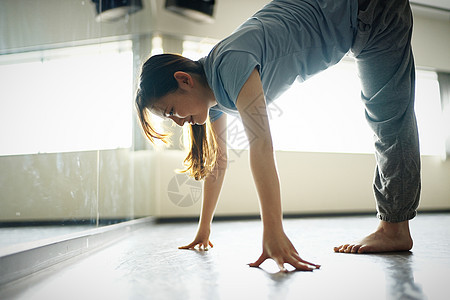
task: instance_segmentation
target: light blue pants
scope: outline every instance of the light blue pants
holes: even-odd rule
[[[408,0],[359,0],[358,28],[351,51],[357,63],[362,89],[361,97],[365,107],[367,121],[374,133],[376,162],[377,162],[373,187],[377,205],[378,217],[382,220],[390,222],[400,222],[414,218],[418,207],[421,187],[419,141],[414,106],[415,73],[414,60],[411,48],[412,16]]]

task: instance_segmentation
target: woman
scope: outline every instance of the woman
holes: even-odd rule
[[[414,108],[414,63],[411,48],[412,18],[408,0],[276,0],[271,2],[243,24],[231,35],[216,45],[208,56],[198,61],[192,61],[180,56],[167,54],[151,57],[143,66],[136,101],[137,109],[143,129],[149,139],[164,139],[165,135],[156,132],[151,124],[149,112],[171,119],[180,126],[187,122],[191,128],[191,151],[186,159],[187,171],[197,179],[205,179],[203,204],[197,235],[192,243],[180,248],[191,249],[197,246],[206,250],[209,244],[210,226],[222,185],[226,167],[226,114],[239,114],[250,142],[250,165],[259,198],[263,225],[263,249],[260,258],[249,266],[257,267],[268,258],[275,260],[281,270],[285,271],[284,262],[300,270],[312,270],[320,267],[301,258],[283,230],[279,180],[276,168],[266,106],[274,100],[296,80],[302,81],[338,62],[348,51],[356,60],[362,88],[361,98],[365,105],[367,120],[374,132],[377,166],[374,182],[374,191],[380,223],[375,231],[359,241],[334,247],[335,252],[361,253],[411,250],[413,242],[409,230],[409,220],[415,217],[420,195],[420,158]]]

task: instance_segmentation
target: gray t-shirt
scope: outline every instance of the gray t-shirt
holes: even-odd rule
[[[268,105],[284,92],[296,80],[303,81],[340,61],[350,48],[356,31],[358,5],[357,0],[276,0],[269,3],[244,23],[228,37],[218,43],[208,55],[200,60],[203,65],[208,83],[214,93],[218,104],[210,109],[210,121],[215,121],[222,113],[237,114],[235,103],[242,87],[255,67],[259,70],[263,88]]]

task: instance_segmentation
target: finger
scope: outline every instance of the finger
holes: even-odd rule
[[[178,249],[192,249],[198,244],[195,242],[193,242],[185,246],[178,247]]]
[[[312,263],[303,259],[299,258],[299,261],[305,264],[307,264],[312,266],[318,269],[319,267],[320,269],[321,265]]]
[[[302,259],[296,251],[293,255],[295,259],[296,258],[299,261],[306,264],[313,266],[318,269],[319,267],[320,269],[321,265],[315,264],[308,261]]]
[[[258,260],[253,263],[247,264],[251,267],[259,267],[261,263],[263,263],[268,257],[263,253],[258,259]]]
[[[290,265],[292,265],[297,269],[295,270],[306,271],[312,271],[316,269],[317,269],[317,267],[309,265],[309,264],[304,263],[297,261],[293,264]]]
[[[305,263],[299,260],[294,256],[291,256],[286,262],[293,266],[297,271],[312,271],[316,269],[318,268],[316,266]]]
[[[185,245],[187,246],[181,246],[177,248],[179,249],[191,249],[193,248],[189,245]]]
[[[210,250],[208,249],[213,248],[213,244],[209,241],[208,241],[205,247],[205,250]]]
[[[272,257],[272,258],[277,264],[281,272],[287,272],[287,270],[284,266],[284,261],[281,259],[277,257],[277,258]]]

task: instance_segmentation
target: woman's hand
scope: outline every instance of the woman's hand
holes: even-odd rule
[[[256,262],[249,264],[250,267],[259,267],[266,259],[271,258],[276,262],[281,272],[287,272],[286,268],[284,267],[284,263],[287,263],[294,267],[296,270],[307,271],[311,271],[320,268],[320,266],[309,262],[302,259],[288,238],[283,231],[279,232],[274,232],[264,233],[263,240],[263,253]]]
[[[185,246],[182,246],[177,249],[194,249],[198,244],[198,249],[201,250],[208,250],[208,246],[213,247],[213,245],[209,240],[210,232],[210,228],[205,228],[199,227],[197,234],[193,242]]]

